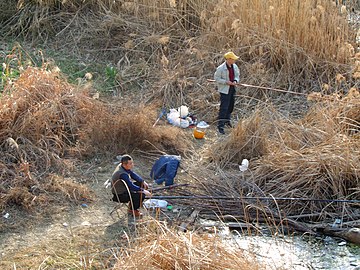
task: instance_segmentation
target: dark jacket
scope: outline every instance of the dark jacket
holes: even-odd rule
[[[174,179],[177,173],[177,170],[180,164],[181,157],[180,156],[172,155],[163,155],[155,162],[152,168],[150,175],[151,178],[154,179],[157,184],[162,184],[164,181],[166,186],[172,185],[174,183]]]
[[[143,179],[138,175],[134,172],[130,170],[127,170],[120,165],[122,164],[119,164],[116,168],[112,176],[111,185],[113,194],[117,194],[128,193],[127,188],[132,192],[135,192],[143,190],[140,186],[134,184],[131,180],[135,180],[136,182],[141,183],[143,182]],[[120,180],[124,180],[127,186],[124,185],[123,181]]]

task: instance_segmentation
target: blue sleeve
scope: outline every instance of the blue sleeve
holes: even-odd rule
[[[120,178],[124,180],[126,183],[130,190],[131,191],[139,191],[143,190],[139,187],[140,186],[134,185],[129,176],[127,173],[124,173],[120,175]],[[141,179],[140,183],[142,181],[141,177],[137,176]],[[131,178],[132,177],[132,173],[130,173]]]
[[[143,182],[143,180],[139,175],[132,171],[130,171],[130,175],[131,179],[132,179],[138,182]]]

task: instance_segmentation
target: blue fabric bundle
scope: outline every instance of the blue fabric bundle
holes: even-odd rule
[[[180,156],[172,155],[163,155],[155,162],[150,173],[150,177],[159,185],[165,182],[165,186],[173,185],[175,176],[176,176],[178,167],[179,167],[181,158]]]

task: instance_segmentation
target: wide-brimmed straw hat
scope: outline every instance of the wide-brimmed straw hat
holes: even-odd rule
[[[240,58],[232,52],[231,51],[224,54],[224,56],[225,59],[231,59],[236,60]]]

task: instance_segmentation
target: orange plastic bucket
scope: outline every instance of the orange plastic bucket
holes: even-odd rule
[[[196,139],[203,139],[205,135],[205,131],[203,130],[201,130],[195,127],[193,133],[193,134]]]

